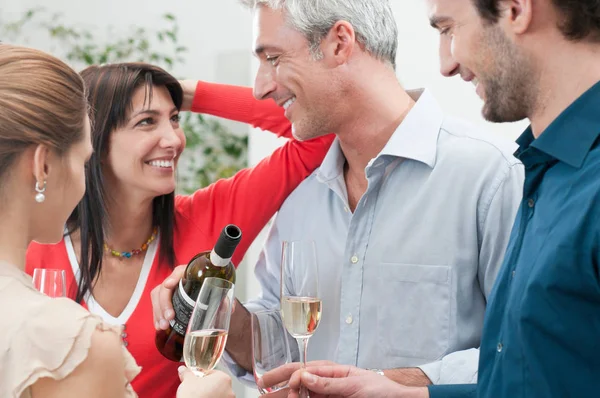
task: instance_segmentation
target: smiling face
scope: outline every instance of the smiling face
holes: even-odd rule
[[[142,196],[150,198],[168,194],[175,190],[175,169],[180,155],[185,145],[185,136],[179,125],[179,112],[173,101],[169,91],[163,86],[153,86],[151,98],[147,86],[141,86],[134,91],[133,97],[123,125],[112,132],[109,141],[109,149],[106,159],[103,163],[105,176],[108,184],[107,192],[115,188],[130,193],[134,190],[140,192]]]
[[[483,19],[479,14],[472,0],[427,0],[431,25],[440,32],[440,46],[439,50],[441,73],[447,77],[459,75],[467,82],[472,82],[476,87],[476,93],[485,101],[482,113],[487,120],[494,122],[510,122],[525,119],[532,111],[536,90],[536,74],[531,61],[511,40],[503,28],[502,19],[507,15],[503,15],[498,23],[493,24]]]
[[[334,124],[334,119],[337,112],[335,107],[339,96],[335,74],[327,65],[327,52],[321,60],[316,60],[310,50],[308,41],[302,34],[287,25],[282,11],[262,6],[254,11],[254,51],[260,62],[254,86],[254,94],[257,99],[271,98],[285,109],[285,116],[291,121],[294,136],[298,139],[306,140],[330,133]]]

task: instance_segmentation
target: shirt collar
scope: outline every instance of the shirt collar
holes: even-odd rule
[[[415,160],[424,163],[433,168],[436,162],[437,146],[437,141],[444,117],[440,107],[430,91],[420,89],[408,91],[409,95],[416,101],[416,103],[396,130],[386,145],[378,156],[385,155]]]
[[[430,167],[434,167],[436,159],[438,135],[443,121],[443,114],[437,102],[429,90],[418,89],[406,91],[416,103],[395,131],[383,149],[376,158],[385,155],[416,160],[426,164]],[[336,138],[322,163],[317,175],[322,182],[334,179],[342,174],[345,161],[338,138]]]
[[[600,133],[600,82],[598,82],[576,100],[553,121],[539,137],[535,140],[530,125],[517,140],[519,147],[516,156],[521,158],[529,147],[535,148],[551,157],[576,168],[581,167],[588,153],[592,148]]]
[[[324,182],[335,179],[343,173],[343,168],[346,160],[341,148],[338,136],[336,137],[332,144],[323,161],[318,171],[317,176],[320,181]]]

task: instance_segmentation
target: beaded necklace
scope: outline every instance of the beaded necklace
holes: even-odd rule
[[[111,255],[118,257],[130,258],[135,255],[137,255],[145,251],[148,247],[151,242],[154,241],[157,235],[158,229],[157,227],[154,227],[152,234],[144,244],[139,249],[135,249],[131,251],[127,252],[121,252],[111,249],[105,242],[104,247],[105,251],[110,252]]]

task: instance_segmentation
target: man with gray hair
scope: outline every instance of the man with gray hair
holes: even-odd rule
[[[597,0],[427,0],[430,24],[440,32],[440,69],[445,76],[460,75],[464,80],[477,82],[477,92],[484,101],[482,112],[486,119],[497,122],[511,122],[527,118],[531,124],[517,140],[519,147],[516,155],[526,167],[523,197],[504,260],[488,303],[482,335],[478,384],[435,385],[425,388],[407,387],[378,377],[371,372],[347,365],[312,366],[291,376],[289,398],[297,397],[301,385],[309,389],[312,397],[360,398],[383,397],[408,398],[531,398],[598,397],[600,389],[600,271],[600,200],[600,56],[600,8]],[[266,384],[275,380],[268,372],[261,380]]]
[[[277,101],[292,124],[295,138],[306,140],[335,131],[337,138],[320,168],[292,193],[279,211],[255,270],[263,291],[258,298],[235,308],[226,349],[236,376],[252,379],[250,311],[279,307],[281,242],[310,239],[316,242],[323,311],[321,322],[310,342],[308,359],[323,359],[374,370],[402,384],[415,386],[476,381],[478,352],[486,302],[503,256],[522,192],[523,166],[512,156],[515,144],[477,132],[473,126],[445,115],[428,90],[406,92],[394,74],[398,33],[389,0],[248,0],[243,2],[254,11],[254,54],[261,60],[255,83],[255,97]],[[157,287],[153,293],[156,321],[169,320],[171,282]],[[184,271],[179,267],[171,278],[178,281]],[[296,368],[287,366],[284,379]],[[295,271],[301,276],[307,270],[300,268]]]

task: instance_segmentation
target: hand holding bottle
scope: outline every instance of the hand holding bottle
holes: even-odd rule
[[[169,322],[173,320],[175,315],[172,303],[172,297],[173,293],[177,287],[185,272],[187,265],[180,265],[175,267],[172,273],[166,278],[164,282],[153,289],[151,293],[151,297],[153,310],[154,325],[156,330],[166,330],[169,326]]]
[[[151,297],[153,312],[153,318],[154,326],[156,331],[165,330],[169,327],[169,321],[173,320],[175,316],[172,303],[172,299],[173,293],[177,287],[185,272],[187,265],[186,264],[175,267],[171,274],[159,285],[154,288],[151,293]],[[237,304],[237,300],[233,302],[232,313],[235,312]]]

